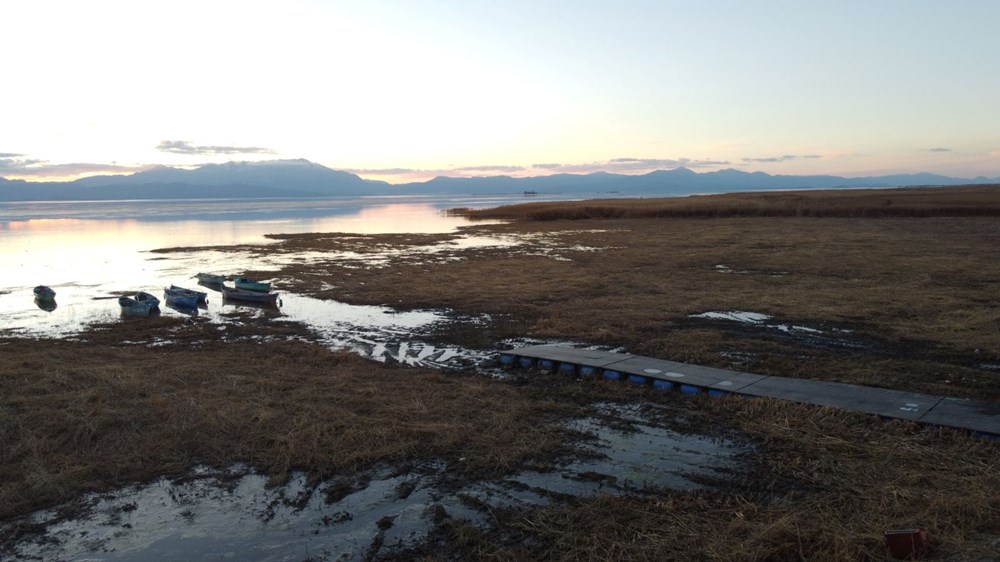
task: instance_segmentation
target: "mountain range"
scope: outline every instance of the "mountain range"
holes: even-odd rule
[[[32,182],[0,178],[0,201],[168,199],[239,198],[283,198],[373,195],[492,195],[531,192],[541,194],[570,194],[672,196],[706,193],[760,190],[981,184],[1000,183],[1000,177],[956,178],[926,173],[862,177],[774,175],[730,169],[700,173],[684,168],[656,171],[641,175],[626,175],[601,172],[586,174],[565,174],[520,178],[505,176],[466,178],[439,177],[423,182],[396,184],[364,179],[352,173],[335,170],[304,159],[211,164],[192,169],[159,167],[129,175],[93,176],[69,182]]]

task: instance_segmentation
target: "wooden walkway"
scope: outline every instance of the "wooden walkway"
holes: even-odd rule
[[[675,362],[627,354],[549,345],[541,345],[514,349],[501,353],[500,360],[505,367],[533,368],[577,376],[599,376],[667,390],[674,389],[686,394],[706,393],[713,396],[733,394],[755,397],[771,397],[821,406],[827,406],[934,425],[962,429],[991,440],[1000,439],[1000,403],[975,401],[849,384],[760,375]]]

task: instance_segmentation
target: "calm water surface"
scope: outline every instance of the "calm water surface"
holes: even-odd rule
[[[442,210],[457,207],[485,207],[525,200],[523,196],[470,198],[384,197],[290,200],[130,201],[94,202],[38,202],[0,204],[0,331],[7,334],[51,337],[72,336],[94,323],[116,321],[121,317],[115,295],[143,290],[162,297],[162,287],[172,284],[197,288],[193,275],[201,271],[230,275],[250,270],[277,270],[282,263],[248,254],[208,251],[156,255],[149,250],[168,247],[212,246],[268,242],[264,234],[322,232],[379,233],[447,233],[468,222],[463,218],[446,216]],[[423,329],[444,318],[436,311],[399,312],[381,307],[352,306],[334,301],[320,301],[284,291],[279,284],[275,287],[282,297],[279,319],[302,321],[317,329],[333,347],[349,347],[376,358],[391,357],[413,364],[443,362],[461,354],[456,350],[436,349],[406,342],[402,335]],[[236,305],[222,303],[221,295],[209,291],[209,304],[197,314],[222,323]],[[57,291],[55,310],[43,310],[33,301],[32,288],[44,283]],[[163,315],[185,314],[162,306]]]

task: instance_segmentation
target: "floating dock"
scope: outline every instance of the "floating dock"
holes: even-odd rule
[[[733,394],[749,397],[768,397],[873,414],[886,418],[910,420],[933,425],[968,430],[977,436],[1000,441],[1000,403],[969,400],[841,383],[762,375],[694,365],[627,354],[552,345],[541,345],[514,349],[501,353],[500,362],[506,368],[529,368],[581,377],[603,377],[691,395],[705,393],[715,397]]]

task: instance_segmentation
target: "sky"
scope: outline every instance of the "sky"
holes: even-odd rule
[[[829,174],[851,176],[928,172],[964,177],[1000,175],[1000,2],[992,0],[615,0],[328,0],[176,0],[120,1],[39,0],[0,3],[0,53],[0,177],[37,181],[70,179],[93,174],[130,173],[158,165],[189,167],[210,163],[302,158],[372,179],[401,182],[438,176],[533,175],[603,171],[635,174],[684,166],[699,172],[730,168],[779,174]]]

